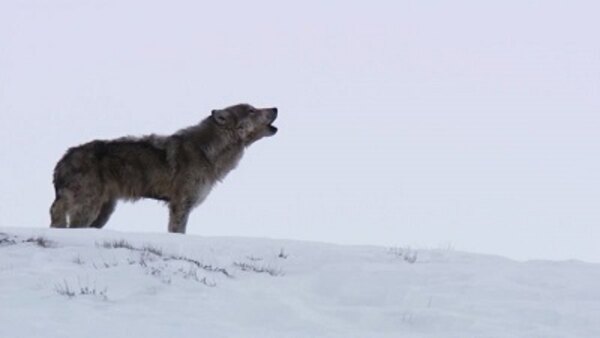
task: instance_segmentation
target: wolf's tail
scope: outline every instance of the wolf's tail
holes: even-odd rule
[[[74,187],[70,187],[78,173],[80,173],[82,168],[77,166],[78,160],[78,148],[70,148],[58,162],[55,167],[53,174],[53,182],[55,194],[55,199],[50,208],[51,220],[51,227],[67,227],[67,217],[69,209],[69,199],[67,191]]]
[[[51,218],[51,222],[50,227],[55,228],[65,228],[67,225],[67,211],[68,207],[66,198],[57,197],[54,201],[50,209]]]

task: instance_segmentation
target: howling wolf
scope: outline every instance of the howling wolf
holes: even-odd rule
[[[181,130],[170,136],[151,135],[138,138],[129,137],[106,141],[97,140],[69,149],[55,167],[53,180],[56,196],[51,208],[51,227],[63,228],[102,227],[106,224],[119,199],[130,200],[149,198],[165,201],[169,208],[168,232],[185,233],[188,216],[192,209],[203,202],[216,182],[221,180],[235,167],[242,156],[246,147],[264,137],[274,136],[278,129],[272,125],[277,117],[277,108],[255,108],[248,104],[239,104],[223,109],[213,110],[210,115],[198,124]]]

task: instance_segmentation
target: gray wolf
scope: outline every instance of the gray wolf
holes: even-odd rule
[[[262,138],[276,135],[277,129],[273,124],[277,116],[277,108],[256,108],[248,104],[239,104],[222,109],[213,110],[209,116],[196,125],[181,130],[169,136],[150,135],[137,138],[128,137],[111,140],[96,140],[69,149],[56,165],[53,180],[55,191],[55,199],[50,209],[51,227],[62,228],[102,228],[108,221],[118,200],[135,200],[146,198],[161,200],[167,203],[169,208],[168,232],[185,233],[188,217],[192,209],[203,202],[215,184],[236,167],[247,147]]]

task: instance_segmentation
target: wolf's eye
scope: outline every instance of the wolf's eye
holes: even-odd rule
[[[251,114],[251,115],[256,113],[256,110],[252,108],[248,110],[249,114]]]

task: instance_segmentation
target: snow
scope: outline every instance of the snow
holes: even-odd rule
[[[0,228],[0,337],[357,337],[600,337],[600,265],[576,261],[514,261],[500,257],[465,253],[452,250],[412,250],[400,247],[352,246],[270,239],[203,237],[186,235],[129,233],[101,230]]]

